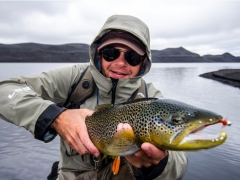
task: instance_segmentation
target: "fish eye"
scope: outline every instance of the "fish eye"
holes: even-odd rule
[[[171,120],[173,124],[178,125],[184,123],[184,120],[182,116],[176,115],[172,115]]]

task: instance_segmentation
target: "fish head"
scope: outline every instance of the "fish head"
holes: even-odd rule
[[[152,103],[149,108],[153,111],[147,111],[152,113],[151,117],[148,124],[148,133],[153,144],[163,149],[176,150],[195,150],[212,148],[221,144],[227,139],[227,135],[224,131],[217,135],[198,133],[203,129],[208,126],[222,122],[222,116],[213,112],[195,107],[181,102],[168,99],[158,99]]]

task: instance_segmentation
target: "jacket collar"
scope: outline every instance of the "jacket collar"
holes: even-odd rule
[[[111,78],[107,78],[100,73],[92,63],[90,63],[90,70],[92,74],[94,80],[98,89],[99,101],[100,104],[104,103],[104,104],[108,103],[107,104],[111,103],[112,99],[112,93],[114,92],[110,92],[111,89],[113,84]],[[115,103],[122,103],[128,101],[128,100],[136,90],[140,87],[141,83],[140,75],[136,77],[128,79],[119,79],[116,88],[115,99]]]

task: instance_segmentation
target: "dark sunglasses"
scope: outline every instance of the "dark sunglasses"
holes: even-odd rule
[[[116,60],[120,55],[122,51],[124,53],[124,57],[128,64],[132,66],[136,66],[140,64],[144,59],[146,55],[144,55],[142,56],[137,53],[133,51],[125,51],[112,47],[106,47],[100,50],[100,55],[102,55],[105,60],[109,62]]]

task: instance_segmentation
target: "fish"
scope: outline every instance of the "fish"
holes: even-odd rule
[[[86,117],[85,121],[88,131],[90,139],[99,150],[105,155],[115,157],[131,155],[141,149],[141,143],[148,142],[163,150],[186,151],[193,151],[212,148],[223,144],[227,138],[227,133],[223,131],[216,135],[200,133],[198,133],[208,126],[220,123],[224,125],[230,124],[230,121],[224,120],[222,116],[214,112],[196,107],[176,100],[161,98],[144,98],[114,105],[110,104],[105,104],[97,106],[94,113],[90,116]],[[120,123],[127,123],[132,127],[129,129],[125,129],[117,130],[117,125]]]

